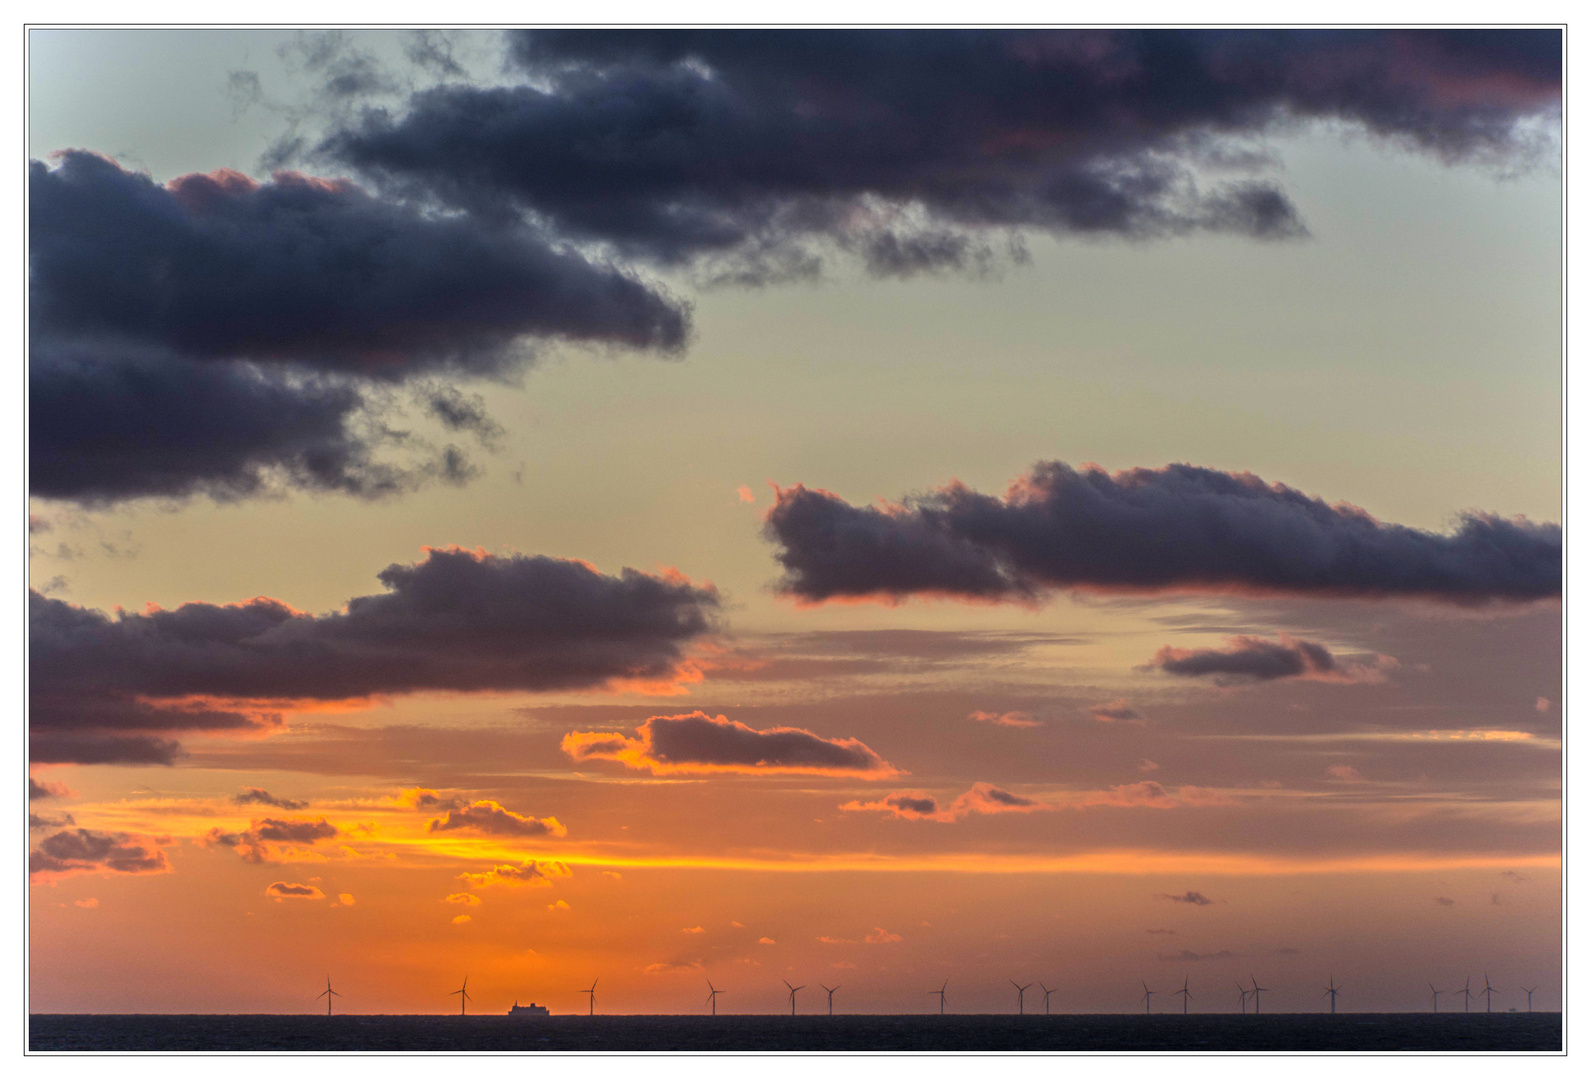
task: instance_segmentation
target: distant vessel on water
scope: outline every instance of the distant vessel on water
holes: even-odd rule
[[[509,1016],[549,1016],[550,1012],[548,1008],[533,1003],[522,1006],[518,1004],[516,1000],[509,1012]]]

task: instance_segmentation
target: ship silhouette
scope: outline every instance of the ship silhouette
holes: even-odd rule
[[[524,1017],[529,1016],[547,1016],[551,1013],[548,1008],[534,1003],[522,1006],[516,1000],[507,1015]]]

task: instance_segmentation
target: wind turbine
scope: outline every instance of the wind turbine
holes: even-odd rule
[[[332,989],[328,974],[327,979],[327,989],[316,998],[325,997],[327,1001],[327,1017],[332,1016],[332,1003],[331,998],[334,996],[343,996]]]
[[[1184,997],[1183,1008],[1183,1015],[1187,1015],[1187,1010],[1188,1002],[1192,995],[1188,988],[1188,977],[1185,976],[1184,986],[1181,990],[1173,992],[1176,995],[1180,995]]]
[[[941,999],[940,1003],[941,1007],[940,1011],[940,1015],[944,1015],[945,1007],[945,989],[948,985],[948,980],[946,980],[939,991],[932,991],[928,992],[930,996],[937,994]]]
[[[1039,984],[1044,995],[1045,1016],[1050,1016],[1050,997],[1056,990],[1046,987],[1041,981]]]
[[[1469,1013],[1469,1006],[1471,995],[1470,988],[1470,978],[1466,976],[1466,982],[1462,990],[1457,990],[1452,993],[1458,994],[1462,994],[1465,1000],[1465,1012]]]
[[[712,1008],[712,1015],[716,1017],[716,996],[722,992],[713,987],[709,979],[707,980],[710,992],[709,997],[705,1003],[711,1004]]]
[[[1142,999],[1146,1006],[1146,1015],[1150,1014],[1151,1010],[1150,1008],[1152,995],[1157,992],[1147,987],[1147,983],[1145,981],[1143,984],[1145,992]]]
[[[828,993],[828,1015],[833,1016],[833,994],[842,984],[837,984],[835,988],[830,988],[823,984],[818,985]]]
[[[1436,989],[1433,984],[1428,982],[1428,986],[1431,988],[1433,1003],[1433,1013],[1438,1012],[1438,996],[1444,992]]]
[[[1334,1014],[1336,1010],[1337,996],[1341,988],[1335,987],[1334,980],[1334,975],[1329,980],[1328,988],[1324,991],[1323,996],[1330,995],[1331,1001],[1331,1013]]]
[[[804,986],[791,986],[787,980],[783,980],[789,989],[789,995],[791,1010],[791,1015],[795,1016],[795,995],[798,990],[804,988]]]
[[[448,996],[455,994],[461,995],[461,1016],[466,1015],[466,1002],[471,999],[467,992],[467,975],[460,990],[450,992]]]
[[[1533,998],[1534,988],[1525,988],[1521,986],[1520,989],[1527,993],[1527,1012],[1533,1012]]]
[[[1030,988],[1033,984],[1022,985],[1016,984],[1014,980],[1010,980],[1011,984],[1018,989],[1019,997],[1019,1015],[1023,1015],[1025,1011],[1024,1008],[1024,999],[1026,989]]]
[[[1491,1014],[1491,995],[1496,992],[1489,984],[1489,975],[1483,972],[1483,976],[1485,980],[1485,987],[1480,993],[1486,997],[1487,1005],[1487,1013]]]
[[[1255,1013],[1259,1016],[1260,1010],[1260,993],[1270,988],[1263,988],[1258,986],[1257,981],[1251,973],[1251,980],[1253,983],[1252,992],[1254,996],[1255,1004],[1256,1008]]]
[[[588,1016],[594,1015],[594,989],[600,979],[594,979],[593,983],[591,988],[577,991],[588,994]]]
[[[1240,1005],[1242,1011],[1246,1016],[1246,1007],[1250,991],[1242,986],[1239,981],[1237,984],[1241,994]]]

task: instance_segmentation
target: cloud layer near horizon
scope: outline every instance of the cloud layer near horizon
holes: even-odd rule
[[[779,490],[764,529],[785,571],[782,592],[806,602],[863,598],[897,601],[913,595],[1031,603],[1060,588],[1129,593],[1178,591],[1373,597],[1409,596],[1465,603],[1492,600],[1527,601],[1561,595],[1562,529],[1556,525],[1475,513],[1461,514],[1456,532],[1444,535],[1381,522],[1348,503],[1333,504],[1247,473],[1229,473],[1183,464],[1110,473],[1094,465],[1075,469],[1062,462],[1040,462],[1002,498],[977,493],[956,482],[897,504],[857,507],[826,491],[797,486]]]
[[[719,277],[758,282],[813,275],[834,247],[856,255],[877,276],[985,267],[1004,249],[1021,258],[1021,232],[1145,238],[1212,230],[1265,238],[1300,235],[1304,223],[1253,143],[1270,132],[1313,121],[1339,122],[1445,161],[1518,162],[1533,150],[1525,122],[1556,114],[1561,78],[1558,32],[1059,30],[745,30],[536,30],[512,35],[509,58],[524,82],[487,88],[450,83],[413,95],[401,110],[369,109],[329,132],[314,156],[362,172],[387,188],[510,219],[523,215],[564,235],[663,265],[698,263]]]
[[[614,732],[571,732],[562,739],[562,749],[576,761],[611,760],[658,775],[722,772],[753,774],[787,773],[879,777],[898,775],[898,771],[858,739],[827,739],[801,728],[777,727],[759,731],[725,716],[711,717],[699,711],[688,714],[651,717],[638,727],[635,738]]]
[[[626,568],[617,576],[603,575],[585,563],[538,556],[498,556],[452,548],[428,549],[421,563],[390,565],[378,575],[388,591],[351,599],[342,611],[312,616],[266,596],[228,605],[189,603],[172,610],[105,613],[30,593],[30,742],[33,762],[171,763],[179,749],[165,734],[187,730],[260,730],[280,723],[280,714],[260,702],[354,699],[420,691],[536,691],[600,686],[615,680],[665,680],[677,674],[687,644],[712,629],[718,594],[678,576],[654,576]]]

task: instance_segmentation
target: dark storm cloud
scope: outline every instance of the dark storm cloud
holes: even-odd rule
[[[428,376],[427,409],[446,426],[489,438],[495,429],[478,404],[436,378],[503,378],[526,365],[540,342],[558,340],[670,352],[683,348],[690,327],[686,308],[626,271],[591,261],[555,245],[527,226],[480,222],[466,215],[431,215],[371,196],[354,185],[283,172],[263,184],[229,170],[184,176],[163,185],[91,152],[65,151],[56,166],[30,165],[31,478],[34,494],[90,502],[203,493],[220,498],[254,495],[271,480],[290,486],[376,497],[406,490],[427,479],[458,480],[468,475],[456,449],[440,451],[428,468],[377,463],[376,451],[412,438],[382,423],[381,386]]]
[[[156,842],[148,838],[78,828],[58,832],[41,841],[38,848],[29,853],[29,873],[61,875],[97,871],[135,874],[169,872],[172,866]]]
[[[1181,895],[1165,894],[1160,894],[1160,898],[1166,899],[1171,901],[1199,906],[1207,906],[1215,902],[1199,892],[1190,890]]]
[[[606,242],[625,254],[666,263],[728,256],[733,278],[764,280],[812,272],[819,238],[858,254],[876,274],[982,266],[992,254],[989,235],[1023,231],[1150,238],[1207,230],[1263,237],[1299,235],[1303,224],[1252,144],[1266,134],[1313,121],[1340,122],[1442,160],[1514,161],[1530,150],[1520,121],[1556,115],[1560,94],[1559,31],[1071,31],[579,30],[524,32],[511,38],[511,55],[531,83],[515,86],[446,85],[415,94],[401,112],[373,108],[326,137],[317,152],[404,191],[422,191],[460,207],[522,211],[568,237]]]
[[[304,801],[276,797],[263,789],[251,787],[245,787],[241,793],[233,797],[232,802],[239,805],[258,804],[267,805],[286,810],[299,810],[307,807],[308,803]]]
[[[805,602],[867,597],[894,601],[913,595],[946,595],[969,600],[1033,602],[1052,589],[1073,588],[1107,592],[1214,591],[1247,594],[1425,597],[1455,602],[1524,601],[1561,595],[1562,528],[1474,512],[1461,514],[1456,532],[1443,535],[1378,521],[1356,506],[1329,503],[1246,473],[1228,473],[1181,464],[1111,473],[1096,467],[1041,461],[1002,498],[976,493],[958,483],[887,506],[853,506],[833,494],[799,485],[779,491],[764,528],[786,573],[781,585],[785,593]]]
[[[520,814],[505,808],[492,800],[480,800],[461,808],[448,810],[445,818],[429,822],[429,831],[436,832],[465,829],[489,835],[515,837],[561,837],[566,835],[567,829],[553,817],[543,819]]]
[[[659,680],[673,676],[688,642],[710,631],[718,595],[677,575],[653,576],[625,568],[619,576],[604,575],[584,563],[534,556],[497,556],[454,549],[429,549],[422,563],[391,565],[378,575],[388,592],[351,599],[343,611],[312,616],[266,596],[230,605],[189,603],[172,610],[118,611],[115,617],[33,593],[30,598],[30,727],[34,761],[170,761],[177,746],[148,736],[186,730],[255,730],[280,724],[280,714],[252,702],[302,699],[331,700],[420,691],[541,690],[591,687],[622,679]]]
[[[1215,676],[1219,679],[1247,679],[1261,681],[1310,675],[1325,675],[1337,671],[1337,663],[1328,649],[1316,643],[1284,637],[1276,642],[1246,635],[1230,639],[1227,649],[1182,649],[1164,646],[1155,655],[1153,666],[1169,674],[1190,677]]]
[[[562,739],[562,749],[577,761],[609,759],[659,774],[686,772],[799,773],[834,775],[890,776],[898,771],[858,739],[826,739],[804,729],[785,727],[757,730],[724,716],[712,717],[699,711],[688,714],[651,717],[639,727],[636,738],[608,732],[571,732]]]

